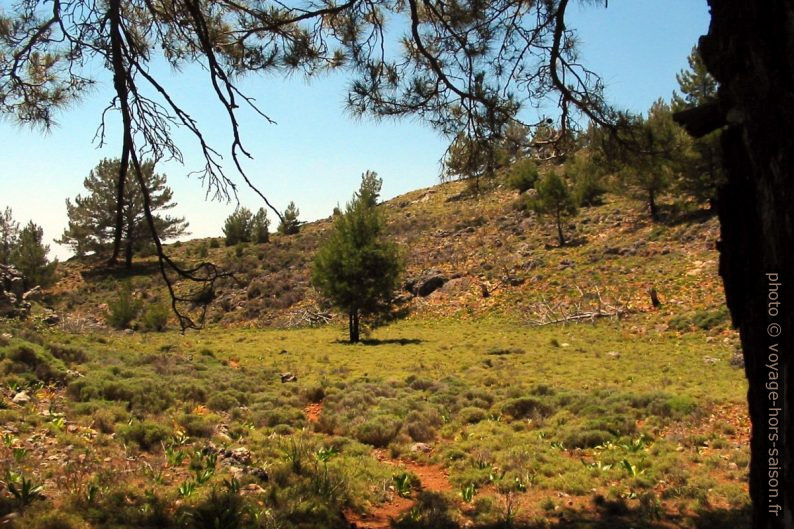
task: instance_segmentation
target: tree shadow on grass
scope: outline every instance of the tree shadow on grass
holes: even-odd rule
[[[387,345],[413,345],[420,344],[424,342],[423,340],[419,339],[397,338],[399,339],[387,339],[383,340],[377,339],[367,339],[361,340],[361,343],[368,346]]]
[[[150,276],[159,272],[159,264],[154,260],[149,262],[135,262],[132,267],[128,269],[122,265],[113,266],[105,264],[98,264],[89,269],[81,272],[84,278],[93,278],[98,279],[113,278],[117,280],[138,276]]]
[[[420,344],[424,342],[422,339],[396,338],[394,339],[362,339],[359,343],[367,346],[390,345],[413,345]],[[335,343],[345,345],[356,345],[356,344],[347,340],[341,340],[335,340]]]
[[[535,522],[502,521],[484,524],[467,522],[465,527],[476,529],[669,529],[673,527],[693,527],[697,529],[740,529],[750,526],[750,506],[731,509],[705,509],[693,514],[675,514],[642,507],[629,508],[623,500],[613,501],[606,500],[590,509],[566,509],[550,514],[548,519]],[[463,529],[452,514],[453,509],[449,499],[435,492],[422,492],[419,497],[415,506],[401,518],[392,522],[391,527],[395,529]]]

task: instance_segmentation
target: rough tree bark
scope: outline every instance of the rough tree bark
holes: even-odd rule
[[[794,435],[792,429],[791,355],[794,330],[794,252],[794,129],[794,0],[709,0],[712,16],[708,35],[701,38],[700,50],[708,69],[720,83],[720,106],[726,127],[722,136],[727,183],[719,192],[718,209],[721,224],[720,269],[733,322],[740,332],[749,387],[748,398],[752,427],[750,480],[750,493],[753,503],[753,529],[794,527],[791,499],[794,495]],[[681,118],[682,123],[690,130],[710,128]],[[775,382],[780,388],[776,395],[771,393]],[[775,483],[779,496],[775,498]]]

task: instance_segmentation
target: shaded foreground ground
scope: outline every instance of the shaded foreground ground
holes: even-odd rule
[[[473,321],[405,321],[376,331],[377,341],[353,346],[338,342],[342,329],[238,330],[211,329],[196,335],[101,332],[81,335],[7,324],[2,328],[3,403],[1,413],[3,482],[1,512],[12,527],[216,527],[211,520],[222,520],[220,527],[472,527],[741,527],[747,506],[748,423],[743,402],[745,387],[742,371],[734,363],[736,337],[728,331],[678,333],[652,325],[649,317],[640,315],[622,321],[540,328],[489,319]],[[282,383],[287,372],[297,380]]]

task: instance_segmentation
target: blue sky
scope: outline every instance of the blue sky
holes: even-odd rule
[[[316,78],[309,84],[300,76],[285,80],[274,77],[250,78],[243,83],[244,91],[255,97],[265,112],[279,124],[271,125],[251,113],[243,113],[242,138],[255,159],[244,162],[249,176],[280,210],[294,199],[305,221],[326,217],[337,203],[343,205],[357,188],[362,171],[375,170],[384,180],[382,197],[389,198],[408,191],[437,183],[446,140],[424,125],[412,120],[396,122],[352,119],[344,110],[346,80],[340,75]],[[572,14],[567,25],[578,30],[582,61],[604,78],[610,102],[641,113],[659,96],[668,98],[676,87],[675,74],[686,66],[686,57],[699,36],[708,30],[708,10],[705,0],[610,0],[608,8],[584,8]],[[102,76],[97,87],[58,117],[59,125],[46,134],[0,120],[0,208],[11,205],[15,219],[25,224],[30,218],[43,227],[53,256],[68,257],[68,250],[53,243],[67,223],[64,200],[83,191],[82,180],[102,157],[118,157],[118,131],[111,126],[107,145],[100,149],[92,142],[102,110],[111,97],[109,78]],[[173,212],[188,218],[192,237],[220,236],[223,221],[234,209],[235,203],[207,201],[199,181],[187,174],[202,165],[189,136],[178,134],[185,156],[185,167],[174,163],[158,166],[158,172],[165,172],[179,205]],[[196,67],[170,77],[169,84],[186,108],[196,116],[213,144],[224,154],[229,148],[228,124],[206,90],[205,74]],[[255,195],[243,189],[239,196],[241,204],[255,210],[262,204]]]

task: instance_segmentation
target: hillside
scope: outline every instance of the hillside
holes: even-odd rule
[[[683,331],[692,317],[725,320],[723,292],[717,272],[715,243],[720,229],[715,218],[652,224],[640,202],[609,195],[602,206],[583,208],[566,229],[573,243],[558,248],[551,223],[517,208],[518,192],[500,188],[475,196],[466,196],[464,183],[454,182],[414,191],[382,203],[390,236],[400,244],[405,259],[405,285],[436,276],[443,286],[425,297],[404,290],[397,298],[409,318],[428,315],[464,318],[498,314],[526,322],[547,322],[593,312],[645,313],[652,310],[648,289],[656,289],[662,304],[652,319],[656,325],[672,325]],[[306,311],[315,312],[324,305],[310,285],[310,265],[315,249],[333,223],[330,218],[305,225],[295,236],[272,235],[270,243],[224,248],[222,238],[197,240],[169,245],[168,253],[184,265],[209,260],[234,273],[234,277],[219,282],[208,316],[211,323],[239,326],[289,326],[305,323]],[[165,292],[152,258],[136,260],[132,273],[121,270],[107,271],[101,263],[71,260],[60,267],[64,278],[51,290],[55,306],[73,319],[103,324],[107,301],[115,296],[119,279],[129,278],[137,296],[149,302]]]
[[[582,209],[566,228],[572,244],[558,248],[553,226],[516,208],[518,193],[503,188],[469,197],[460,182],[410,192],[382,204],[390,236],[400,243],[407,268],[394,319],[354,345],[345,342],[344,317],[311,328],[305,315],[325,309],[309,284],[311,256],[331,226],[331,218],[312,223],[293,236],[274,235],[268,244],[223,247],[219,239],[170,244],[169,253],[186,265],[206,258],[235,273],[216,287],[206,329],[181,334],[172,322],[167,332],[117,331],[105,324],[107,304],[117,298],[121,280],[130,280],[134,296],[147,305],[162,297],[163,290],[153,258],[137,259],[132,271],[106,269],[101,263],[74,259],[61,265],[62,280],[44,294],[43,303],[55,306],[61,321],[35,303],[32,318],[0,320],[0,524],[15,529],[241,529],[343,529],[584,528],[703,529],[746,526],[748,513],[749,422],[746,411],[746,386],[736,333],[729,329],[716,267],[717,220],[667,213],[667,223],[652,224],[640,203],[611,195],[601,206]],[[661,305],[651,304],[651,288]]]

